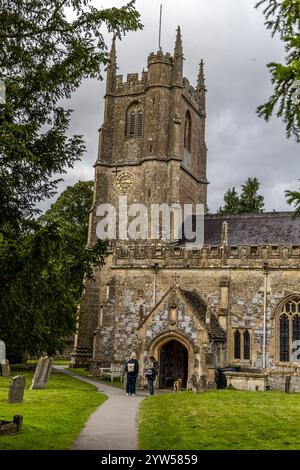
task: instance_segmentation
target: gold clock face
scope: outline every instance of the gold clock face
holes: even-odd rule
[[[123,171],[117,176],[116,181],[116,187],[119,192],[125,194],[123,193],[128,193],[133,189],[135,180],[134,176],[131,172],[127,171]]]

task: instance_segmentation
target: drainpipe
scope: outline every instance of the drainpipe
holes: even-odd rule
[[[103,313],[104,307],[103,303],[100,307],[100,310],[98,316],[98,329],[100,329],[102,327],[103,323]]]
[[[265,372],[266,368],[266,337],[267,317],[267,304],[268,284],[268,274],[269,266],[267,262],[264,262],[262,267],[264,271],[264,301],[263,322],[263,369]]]
[[[108,301],[110,296],[110,283],[107,283],[106,288],[106,301]]]
[[[159,268],[159,267],[158,263],[155,263],[153,268],[154,270],[153,287],[153,306],[154,308],[156,304],[157,290],[157,276]]]

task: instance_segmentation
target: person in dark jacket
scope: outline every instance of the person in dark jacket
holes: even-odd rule
[[[149,395],[154,395],[154,382],[158,373],[158,363],[154,357],[152,356],[150,356],[150,364],[148,369],[147,370],[145,375],[147,379],[148,383],[148,389]]]
[[[136,380],[138,375],[139,369],[139,364],[136,358],[136,354],[132,351],[130,358],[126,363],[125,368],[125,372],[127,375],[126,392],[127,396],[132,395],[130,396],[135,396],[136,390]]]

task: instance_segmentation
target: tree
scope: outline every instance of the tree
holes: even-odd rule
[[[38,202],[53,195],[59,180],[55,175],[61,175],[84,155],[85,147],[82,136],[67,136],[71,110],[65,108],[60,104],[62,99],[68,99],[86,77],[101,78],[101,66],[109,63],[109,56],[100,27],[105,26],[119,38],[128,31],[135,30],[142,27],[133,0],[121,8],[98,9],[93,6],[91,0],[0,0],[0,80],[5,82],[6,90],[6,103],[0,105],[0,230],[5,237],[11,232],[15,234],[20,231],[24,220],[36,215]]]
[[[92,277],[93,271],[93,267],[89,262],[90,256],[99,255],[101,262],[106,250],[106,243],[100,241],[92,248],[86,249],[88,230],[89,211],[91,209],[93,197],[93,181],[86,182],[80,181],[73,186],[69,187],[59,196],[57,200],[45,214],[41,216],[39,220],[44,226],[51,225],[56,226],[62,239],[63,247],[63,261],[69,268],[72,280],[70,286],[76,295],[79,302],[81,296],[84,276]]]
[[[235,187],[231,188],[233,189],[228,189],[224,196],[224,207],[219,209],[218,213],[221,215],[228,214],[235,214],[239,213],[239,197],[237,192],[236,191]]]
[[[263,212],[264,206],[264,200],[263,196],[258,194],[260,184],[257,178],[248,178],[244,185],[242,185],[242,190],[240,196],[238,194],[235,188],[230,189],[225,193],[224,198],[225,205],[219,209],[218,214],[223,215],[229,214],[252,213],[259,213]]]
[[[85,145],[82,136],[68,134],[71,111],[62,105],[62,101],[70,98],[86,77],[101,79],[101,67],[109,64],[109,56],[102,32],[104,26],[119,39],[128,31],[134,31],[142,27],[134,0],[120,8],[99,9],[94,6],[92,0],[0,0],[0,81],[5,83],[6,99],[0,103],[0,335],[7,343],[8,352],[20,352],[26,351],[35,354],[45,351],[50,354],[62,346],[61,338],[74,331],[76,318],[75,314],[82,285],[83,274],[90,279],[93,267],[102,265],[104,258],[104,247],[99,241],[91,250],[79,248],[80,235],[68,238],[58,221],[36,221],[38,203],[54,194],[62,174],[84,155]],[[78,258],[70,255],[70,245],[77,246]]]
[[[82,249],[86,245],[88,228],[88,214],[92,205],[93,197],[93,181],[79,181],[73,186],[68,186],[46,212],[38,220],[43,224],[51,223],[57,225],[64,236],[69,239],[76,239],[76,248]]]
[[[0,287],[0,309],[1,313],[0,336],[6,343],[9,355],[20,355],[26,352],[36,356],[44,352],[52,355],[64,346],[63,338],[75,332],[77,315],[83,288],[83,279],[93,279],[93,266],[100,266],[105,262],[106,243],[99,241],[91,248],[86,248],[88,216],[92,201],[92,182],[79,182],[75,186],[67,188],[47,212],[34,225],[32,233],[20,237],[15,241],[8,241],[2,238],[0,245],[0,269],[2,273],[2,281]]]
[[[273,93],[267,102],[258,107],[258,115],[268,121],[274,113],[284,121],[287,137],[294,136],[296,141],[300,143],[300,96],[299,92],[300,80],[300,0],[261,0],[257,3],[256,7],[264,5],[264,14],[266,19],[265,23],[268,29],[272,30],[272,35],[278,34],[284,43],[287,54],[284,64],[272,62],[267,65],[271,74],[274,86]]]
[[[240,197],[240,213],[259,213],[263,212],[264,206],[264,200],[263,196],[258,194],[258,191],[260,187],[260,184],[257,178],[248,178],[246,182],[242,187],[242,191]]]
[[[287,191],[285,192],[287,199],[287,201],[289,205],[294,205],[295,209],[295,215],[300,215],[300,191]]]

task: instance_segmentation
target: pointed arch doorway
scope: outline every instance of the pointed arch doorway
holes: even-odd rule
[[[181,378],[183,383],[183,387],[187,387],[188,371],[188,351],[186,347],[180,342],[174,339],[172,339],[163,344],[160,349],[159,360],[160,367],[159,382],[159,388],[173,388],[174,382],[179,378]]]

